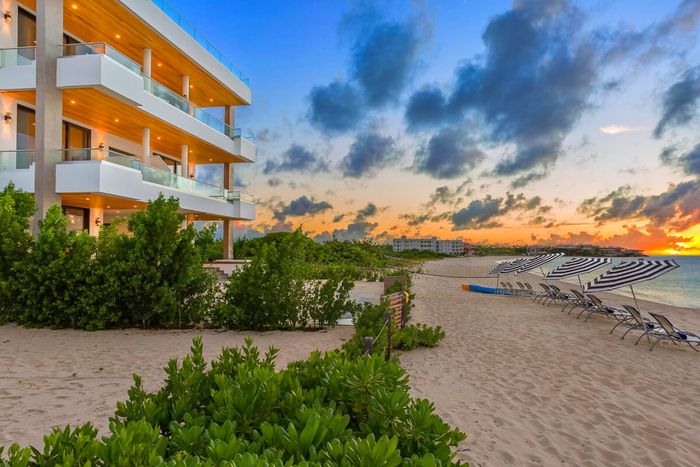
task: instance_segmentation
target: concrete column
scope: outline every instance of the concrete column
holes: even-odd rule
[[[187,144],[183,144],[181,147],[181,176],[185,177],[189,177],[189,150]]]
[[[150,78],[151,77],[152,61],[152,56],[151,49],[146,47],[143,51],[143,64],[142,66],[144,75]]]
[[[34,219],[34,230],[38,232],[38,220],[44,217],[47,211],[52,205],[61,203],[60,195],[56,193],[56,166],[61,157],[60,149],[62,145],[62,91],[56,87],[56,78],[57,60],[61,53],[60,45],[63,41],[63,0],[38,0],[36,7],[37,46],[36,51],[36,130],[35,199],[38,209]]]
[[[189,75],[183,75],[182,78],[182,94],[185,98],[189,100],[190,90],[190,84]]]
[[[149,164],[150,160],[151,151],[150,136],[150,128],[143,128],[142,139],[142,162],[147,165]]]
[[[234,225],[232,220],[227,219],[223,221],[223,259],[234,259],[233,254]]]
[[[90,208],[89,213],[89,233],[94,236],[98,235],[101,226],[104,221],[104,208]]]

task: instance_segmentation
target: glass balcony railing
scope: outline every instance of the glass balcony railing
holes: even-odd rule
[[[92,55],[98,54],[107,56],[134,72],[140,75],[143,67],[116,49],[105,43],[99,42],[94,42],[92,43],[80,43],[66,44],[62,45],[62,55],[65,56]]]
[[[169,171],[143,164],[139,159],[114,151],[100,148],[76,148],[63,150],[63,160],[68,161],[101,160],[138,170],[142,173],[144,181],[203,196],[215,198],[230,202],[237,201],[244,201],[253,202],[254,198],[248,194],[231,191],[224,188],[181,176]],[[239,193],[235,196],[231,193]]]
[[[15,151],[0,151],[0,170],[29,169],[34,161],[34,150],[17,150]]]
[[[32,46],[33,47],[26,47],[8,48],[0,49],[0,67],[32,65],[35,61],[36,57],[36,47]]]
[[[246,76],[207,39],[195,28],[188,22],[165,0],[152,0],[152,2],[182,29],[193,38],[206,50],[232,73],[248,86],[249,84],[249,78]]]
[[[140,65],[108,44],[96,42],[97,43],[88,43],[66,44],[62,46],[64,56],[103,54],[108,56],[132,71],[143,77],[145,90],[176,108],[190,115],[201,122],[233,139],[240,136],[254,144],[254,139],[251,133],[239,128],[233,128],[220,119],[194,104],[184,97],[166,86],[142,74],[142,69]]]

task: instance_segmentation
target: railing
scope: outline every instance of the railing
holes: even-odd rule
[[[226,57],[207,39],[179,14],[169,3],[164,0],[152,0],[153,3],[187,33],[193,38],[214,57],[232,73],[248,86],[250,80]]]
[[[36,57],[36,49],[35,45],[30,47],[26,47],[6,48],[0,49],[0,67],[32,65],[35,61]]]
[[[91,43],[80,43],[66,44],[62,45],[62,55],[65,56],[92,55],[105,55],[134,72],[140,75],[142,72],[142,67],[136,62],[108,44],[101,42],[93,42]]]
[[[63,161],[102,160],[138,170],[142,173],[143,180],[149,182],[200,195],[219,199],[230,202],[237,201],[244,201],[253,202],[254,200],[251,195],[235,191],[230,191],[224,188],[178,175],[172,172],[143,164],[139,159],[115,151],[99,148],[76,148],[63,150]]]
[[[29,169],[34,161],[34,150],[17,150],[15,151],[0,151],[0,170]]]
[[[63,56],[91,55],[96,54],[106,55],[142,77],[144,81],[144,90],[163,100],[172,106],[190,115],[201,122],[233,139],[240,136],[254,144],[253,135],[241,129],[232,127],[191,102],[181,95],[149,77],[142,74],[142,66],[106,43],[96,42],[92,43],[62,44]]]
[[[232,139],[240,137],[254,143],[254,138],[252,134],[239,128],[234,128],[228,125],[223,121],[212,115],[205,110],[197,106],[187,99],[164,85],[144,75],[144,89],[148,92],[161,99],[180,110],[190,115],[199,121],[216,130],[226,135]]]

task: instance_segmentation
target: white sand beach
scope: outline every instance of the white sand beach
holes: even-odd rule
[[[621,330],[610,336],[612,321],[598,316],[587,323],[559,311],[560,307],[548,307],[532,303],[529,299],[464,292],[459,285],[466,282],[493,286],[495,280],[456,279],[419,275],[414,278],[416,298],[412,321],[444,326],[447,338],[436,349],[419,349],[401,356],[401,362],[411,376],[412,395],[433,400],[440,414],[468,434],[460,456],[476,466],[513,465],[592,465],[628,466],[651,465],[697,465],[700,458],[700,404],[700,354],[688,348],[661,342],[651,353],[645,341],[635,347],[633,333],[620,341]],[[483,275],[494,262],[494,257],[451,259],[425,264],[424,272],[449,275]],[[641,310],[659,310],[679,326],[700,334],[700,310],[674,308],[640,301]],[[628,298],[599,294],[612,303],[629,303]]]
[[[700,457],[700,404],[700,353],[664,342],[649,353],[646,341],[635,347],[632,333],[623,341],[608,333],[614,323],[598,316],[588,323],[525,299],[465,292],[460,287],[464,282],[492,285],[494,281],[419,275],[414,277],[416,299],[411,321],[443,326],[448,335],[438,348],[414,350],[399,357],[410,376],[413,396],[434,400],[438,413],[469,435],[458,455],[475,466],[527,465],[692,466]],[[0,414],[0,443],[40,444],[42,435],[55,426],[93,421],[103,433],[117,401],[125,399],[133,371],[143,376],[147,389],[156,389],[163,380],[163,368],[169,357],[186,355],[193,335],[203,334],[207,359],[213,359],[222,346],[240,345],[248,334],[262,350],[271,344],[281,348],[278,365],[307,356],[312,349],[334,349],[353,334],[352,328],[340,327],[324,332],[295,333],[273,332],[260,334],[206,331],[54,331],[1,326],[0,335]],[[495,258],[455,258],[425,264],[424,272],[448,275],[484,275]],[[700,311],[640,302],[642,310],[659,309],[679,326],[700,333]],[[619,303],[627,298],[600,294]]]

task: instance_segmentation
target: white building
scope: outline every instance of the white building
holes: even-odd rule
[[[177,197],[188,220],[221,220],[224,224],[224,255],[231,258],[233,220],[254,220],[255,208],[252,196],[234,190],[234,164],[254,162],[256,152],[253,137],[235,126],[235,107],[252,103],[248,79],[224,56],[165,2],[157,0],[4,0],[0,28],[0,184],[0,190],[9,182],[35,195],[39,218],[54,204],[61,204],[72,228],[96,233],[100,224],[110,223],[113,218],[129,214],[160,194]],[[198,169],[204,164],[220,164],[224,167],[223,187],[195,181]]]
[[[426,239],[414,238],[410,239],[403,235],[401,238],[393,239],[392,247],[394,252],[399,252],[409,250],[431,251],[444,254],[453,255],[461,255],[465,253],[465,243],[461,240],[440,240],[435,237]]]

